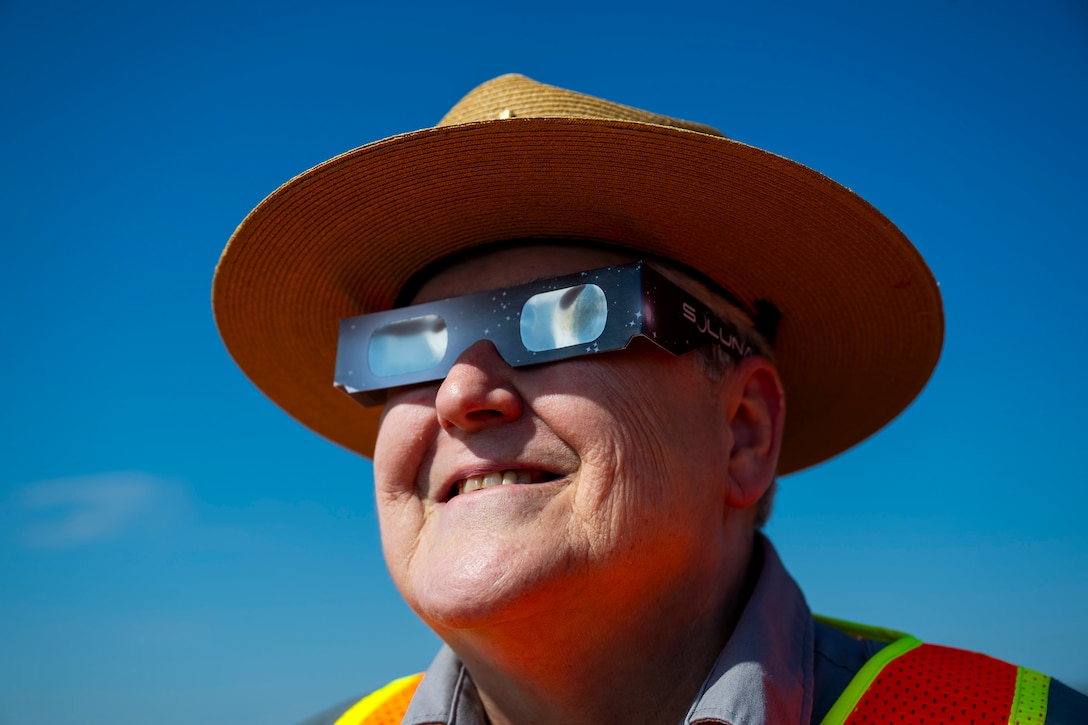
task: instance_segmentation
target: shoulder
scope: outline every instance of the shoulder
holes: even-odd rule
[[[850,628],[855,626],[840,621],[817,616],[815,620],[813,669],[814,675],[813,722],[820,722],[839,698],[857,674],[873,656],[898,636],[866,636]]]
[[[841,685],[842,670],[855,669],[855,673],[826,714],[813,721],[831,725],[869,722],[931,720],[950,723],[965,717],[976,723],[1047,723],[1054,725],[1088,723],[1088,698],[1044,674],[978,653],[939,645],[925,644],[911,636],[829,620],[824,622],[848,638],[864,642],[873,634],[876,641],[891,640],[879,647],[858,667],[865,646],[847,646],[835,632],[824,632],[824,646],[817,645],[817,664],[822,657],[833,661],[833,666],[824,668],[837,674],[836,686]]]

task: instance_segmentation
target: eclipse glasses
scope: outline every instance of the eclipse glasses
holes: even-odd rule
[[[677,356],[706,345],[717,345],[737,360],[755,354],[755,347],[740,335],[739,329],[644,261],[638,261],[500,289],[425,303],[341,320],[334,384],[365,406],[383,405],[387,389],[443,379],[461,354],[479,340],[489,340],[507,364],[515,368],[623,349],[638,335]]]

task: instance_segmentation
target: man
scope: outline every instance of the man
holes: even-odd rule
[[[637,723],[979,722],[1086,722],[1086,699],[1040,673],[889,632],[815,618],[759,528],[769,512],[776,478],[843,452],[887,423],[918,394],[937,362],[944,330],[936,282],[915,249],[889,221],[851,192],[803,166],[727,139],[714,130],[509,75],[472,90],[435,128],[378,141],[319,165],[270,195],[238,228],[217,269],[213,299],[220,331],[235,360],[272,399],[313,430],[372,459],[386,564],[406,601],[447,644],[423,677],[404,678],[322,721],[341,723]]]

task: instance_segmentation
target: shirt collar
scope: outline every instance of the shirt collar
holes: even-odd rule
[[[762,555],[761,573],[734,631],[721,653],[685,721],[692,725],[699,723],[727,723],[731,725],[763,725],[767,723],[806,723],[810,721],[813,697],[814,626],[811,613],[799,587],[785,569],[771,543],[761,535],[757,535],[756,556]]]
[[[811,613],[799,588],[782,564],[773,546],[764,536],[757,535],[754,555],[763,558],[760,575],[733,634],[719,656],[683,723],[687,725],[722,723],[729,725],[766,725],[770,723],[808,723],[812,712],[814,626]],[[479,697],[464,665],[448,647],[443,647],[427,671],[403,720],[404,725],[482,725],[487,722]]]
[[[429,725],[437,723],[441,725],[486,725],[487,719],[475,687],[465,667],[448,645],[444,645],[427,670],[413,697],[401,725]]]

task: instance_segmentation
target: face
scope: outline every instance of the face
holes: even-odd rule
[[[685,599],[703,601],[703,588],[721,571],[726,503],[724,475],[732,442],[722,416],[722,385],[706,376],[691,355],[676,357],[638,339],[626,350],[514,370],[505,364],[489,343],[479,342],[464,352],[444,381],[390,391],[377,443],[374,464],[383,547],[391,574],[406,600],[440,635],[523,617],[592,615],[597,610],[612,612],[662,591],[683,592]],[[451,266],[424,285],[414,301],[423,303],[631,260],[606,250],[551,246],[511,248]]]

